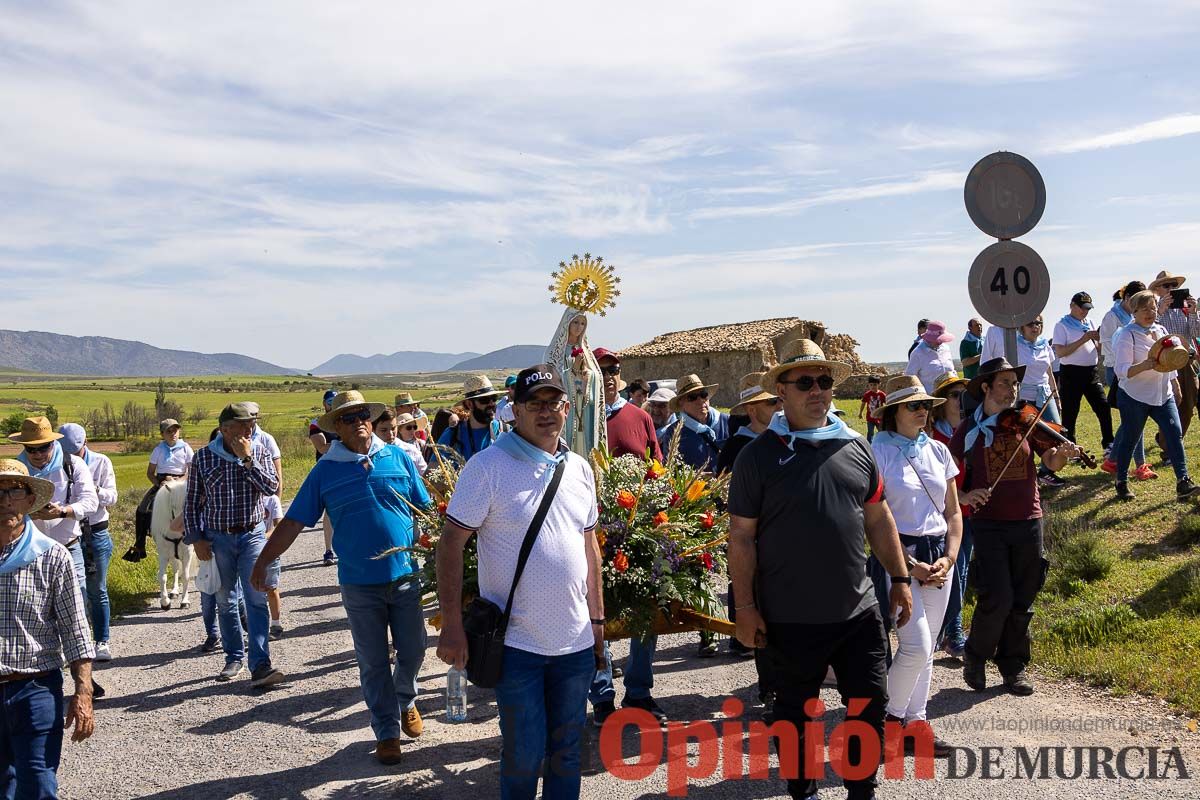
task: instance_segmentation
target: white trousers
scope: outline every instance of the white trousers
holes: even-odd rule
[[[943,624],[950,593],[953,589],[953,569],[951,569],[946,582],[940,589],[930,585],[920,586],[914,578],[912,587],[913,613],[908,623],[897,629],[899,644],[888,673],[888,696],[887,713],[906,721],[925,720],[930,687],[936,638]]]

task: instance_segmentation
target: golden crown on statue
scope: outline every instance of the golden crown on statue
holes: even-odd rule
[[[603,257],[592,257],[590,253],[585,253],[583,257],[572,255],[570,263],[560,262],[557,269],[551,273],[552,282],[548,288],[552,295],[552,301],[585,313],[596,313],[605,317],[607,309],[615,307],[615,298],[621,294],[617,287],[620,281],[612,267],[603,263]]]

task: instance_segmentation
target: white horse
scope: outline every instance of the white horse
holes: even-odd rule
[[[171,608],[171,598],[180,596],[180,609],[189,607],[189,582],[193,575],[193,546],[182,544],[183,534],[171,529],[181,527],[170,523],[183,516],[187,486],[186,479],[168,480],[164,482],[154,498],[151,523],[151,532],[154,539],[159,562],[158,573],[160,588],[160,605],[163,610]],[[174,563],[174,590],[168,594],[167,585],[167,568]]]

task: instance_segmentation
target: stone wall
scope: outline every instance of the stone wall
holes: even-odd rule
[[[640,377],[648,381],[660,379],[677,379],[687,374],[696,374],[707,383],[720,383],[719,387],[710,401],[713,405],[727,408],[736,403],[739,383],[743,375],[752,372],[765,370],[768,365],[764,364],[764,354],[758,350],[647,357],[630,357],[622,360],[622,378],[628,382]]]

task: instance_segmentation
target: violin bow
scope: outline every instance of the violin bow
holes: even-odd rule
[[[1026,442],[1033,430],[1041,420],[1044,413],[1050,402],[1046,402],[1039,410],[1035,419],[1028,429],[1021,438],[1005,465],[989,488],[989,496],[1001,479],[1021,449],[1022,445]]]

